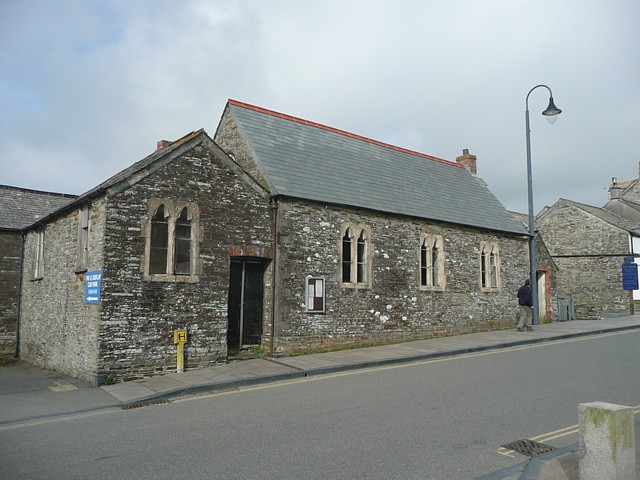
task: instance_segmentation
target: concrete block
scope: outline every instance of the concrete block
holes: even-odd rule
[[[634,417],[632,407],[624,406],[601,402],[593,402],[579,405],[580,458],[579,465],[580,480],[636,480]]]

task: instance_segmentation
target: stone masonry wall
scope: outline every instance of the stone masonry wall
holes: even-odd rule
[[[517,310],[517,290],[528,275],[528,243],[526,238],[414,219],[387,216],[369,212],[281,201],[278,233],[280,239],[279,256],[281,291],[279,297],[281,307],[277,327],[277,345],[285,355],[383,343],[395,342],[511,327],[515,325]],[[354,289],[341,287],[340,230],[343,221],[370,226],[373,245],[373,281],[370,289]],[[443,235],[447,287],[443,291],[424,291],[419,288],[419,250],[421,233]],[[484,293],[480,286],[480,245],[482,241],[498,242],[500,250],[501,289]],[[325,277],[326,287],[326,313],[305,313],[305,280],[308,275]]]
[[[558,267],[557,294],[561,296],[572,295],[574,300],[575,319],[597,319],[607,312],[621,312],[629,308],[629,294],[622,289],[621,267],[624,257],[629,255],[629,234],[568,203],[560,201],[538,221],[537,226],[543,237],[550,253]]]
[[[190,368],[202,367],[225,361],[227,354],[226,338],[230,251],[234,247],[261,253],[266,257],[271,257],[271,221],[268,201],[220,161],[205,144],[201,144],[129,188],[108,199],[105,235],[105,260],[98,374],[100,381],[176,369],[176,349],[173,343],[173,330],[186,327],[189,339],[185,347],[185,367]],[[194,283],[169,281],[144,280],[141,266],[145,253],[145,239],[142,235],[142,225],[148,217],[148,202],[151,197],[180,202],[194,202],[199,209],[199,281]],[[270,283],[265,288],[265,300],[271,300]],[[270,272],[264,278],[270,282]]]
[[[22,237],[19,232],[0,232],[0,244],[2,247],[2,252],[0,256],[0,358],[12,356],[15,354],[16,331],[18,312],[19,282],[21,259],[21,249]]]
[[[79,210],[76,209],[46,225],[45,236],[43,278],[34,280],[35,244],[35,230],[30,231],[26,237],[20,331],[20,357],[30,363],[91,382],[95,382],[98,341],[100,305],[84,305],[84,272],[76,272],[76,260],[78,244]],[[102,262],[105,205],[103,199],[92,202],[90,220],[88,270],[101,270]]]

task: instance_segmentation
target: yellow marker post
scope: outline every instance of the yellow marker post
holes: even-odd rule
[[[184,373],[184,345],[187,341],[187,329],[181,330],[174,330],[174,343],[177,347],[177,373]]]

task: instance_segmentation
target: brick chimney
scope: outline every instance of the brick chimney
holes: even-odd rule
[[[463,149],[463,155],[456,157],[456,162],[465,166],[471,173],[475,175],[477,174],[476,155],[469,154],[469,149]]]
[[[172,144],[174,142],[167,140],[161,140],[157,142],[156,151],[158,151]]]

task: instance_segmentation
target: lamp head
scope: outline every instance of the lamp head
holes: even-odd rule
[[[553,124],[557,120],[557,116],[563,111],[557,107],[554,103],[553,97],[550,95],[549,103],[548,107],[541,114],[544,115],[549,123]]]

